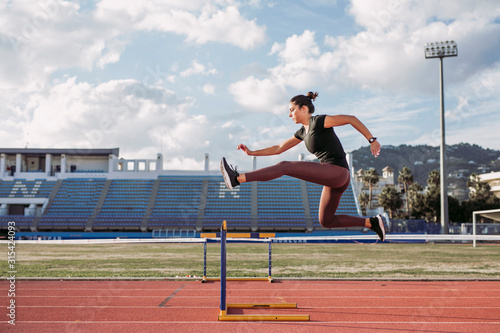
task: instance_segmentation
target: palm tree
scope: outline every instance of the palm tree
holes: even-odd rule
[[[373,186],[377,185],[379,181],[379,176],[375,169],[373,168],[372,168],[364,172],[363,179],[364,183],[368,185],[369,187],[369,207],[371,210],[372,206],[371,207],[372,199],[372,194]]]
[[[437,218],[440,214],[440,170],[432,170],[429,174],[427,182],[428,183],[427,190],[425,196],[425,204],[427,213],[437,222]]]
[[[405,209],[407,214],[409,214],[408,195],[408,186],[413,183],[414,179],[412,172],[409,168],[405,166],[401,169],[403,170],[399,170],[398,182],[403,184],[403,189],[405,196]]]
[[[391,219],[393,216],[393,212],[397,211],[402,205],[403,203],[399,192],[393,187],[385,187],[381,192],[379,196],[379,202],[381,206],[385,209],[389,211],[389,215]]]
[[[427,182],[429,186],[440,186],[440,171],[438,170],[433,170],[429,173]]]
[[[361,192],[358,197],[358,200],[362,211],[366,216],[366,208],[369,203],[369,197],[368,193],[364,192]]]
[[[422,193],[423,189],[421,185],[418,183],[412,183],[408,188],[407,198],[408,200],[409,215],[413,216],[415,212],[420,213],[424,211],[425,207],[424,200],[424,196]]]
[[[470,179],[471,180],[467,181],[467,187],[472,190],[470,190],[469,194],[469,198],[472,200],[481,200],[485,201],[490,198],[493,194],[492,194],[490,185],[486,182],[482,182],[478,175],[474,173],[470,174]]]

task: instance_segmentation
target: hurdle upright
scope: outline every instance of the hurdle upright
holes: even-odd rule
[[[226,273],[226,234],[227,228],[226,221],[222,222],[220,235],[221,253],[220,278],[220,313],[218,317],[218,321],[310,321],[310,315],[260,315],[255,314],[239,315],[232,315],[227,313],[228,309],[251,309],[274,308],[297,308],[297,303],[261,303],[257,304],[253,303],[226,303],[226,288],[227,284]]]

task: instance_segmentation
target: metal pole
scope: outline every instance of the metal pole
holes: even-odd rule
[[[270,280],[272,276],[272,241],[273,240],[269,239],[269,247],[268,268],[268,276]]]
[[[203,275],[203,279],[206,279],[206,275],[207,261],[207,240],[205,237],[204,248],[204,258]]]
[[[444,97],[444,91],[443,68],[443,57],[439,57],[440,61],[440,88],[441,110],[441,136],[440,159],[440,186],[441,208],[441,234],[449,234],[448,215],[448,208],[447,185],[446,158],[445,130],[445,120]]]
[[[476,227],[477,223],[476,216],[476,212],[473,212],[473,246],[475,249],[476,245]]]
[[[226,315],[226,221],[224,221],[220,231],[221,253],[220,277],[220,287],[221,291],[220,300],[220,309],[221,315]]]

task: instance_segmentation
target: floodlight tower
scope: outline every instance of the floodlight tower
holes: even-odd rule
[[[444,96],[443,69],[443,58],[457,56],[458,52],[456,41],[447,41],[443,42],[433,42],[425,44],[425,59],[434,58],[439,58],[440,62],[440,93],[441,115],[441,136],[440,159],[440,188],[441,210],[441,233],[445,234],[449,233],[448,214],[447,180],[446,165],[445,127]]]

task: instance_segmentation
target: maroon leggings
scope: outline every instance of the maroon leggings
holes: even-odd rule
[[[324,186],[322,191],[318,214],[320,224],[326,228],[365,226],[365,219],[360,217],[345,215],[334,215],[339,205],[342,194],[348,187],[350,180],[349,170],[340,166],[331,164],[301,161],[284,161],[275,165],[246,173],[245,172],[246,182],[261,181],[268,181],[286,175],[306,181],[322,185]]]

